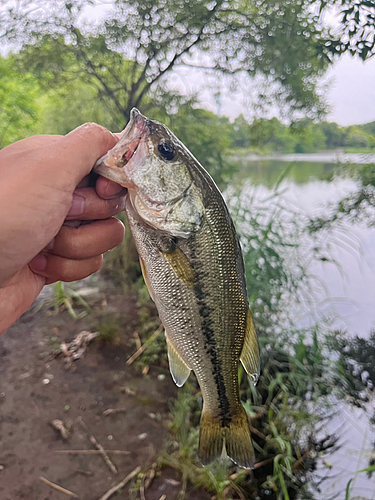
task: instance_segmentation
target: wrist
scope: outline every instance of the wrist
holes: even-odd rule
[[[5,286],[0,289],[0,334],[4,333],[30,306],[39,294],[43,287],[46,281],[45,277],[33,274],[27,266],[22,270]]]

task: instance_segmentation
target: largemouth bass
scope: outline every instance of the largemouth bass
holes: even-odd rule
[[[95,164],[94,170],[101,175],[120,184],[128,189],[126,212],[131,230],[139,255],[142,271],[150,294],[156,305],[165,330],[170,370],[175,383],[181,388],[193,369],[200,386],[204,402],[202,411],[198,454],[202,463],[207,464],[225,452],[240,468],[254,467],[254,453],[246,413],[240,401],[238,379],[239,359],[255,384],[259,376],[259,354],[257,338],[248,303],[243,260],[239,242],[232,220],[222,196],[211,177],[187,149],[166,126],[143,116],[138,110],[132,109],[130,120],[119,143]]]

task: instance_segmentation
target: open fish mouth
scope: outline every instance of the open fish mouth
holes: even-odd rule
[[[104,177],[114,181],[127,188],[129,181],[125,167],[134,156],[139,147],[141,141],[145,140],[150,133],[150,129],[147,123],[147,118],[140,113],[136,108],[133,108],[130,115],[130,119],[120,140],[116,145],[95,163],[93,170]]]

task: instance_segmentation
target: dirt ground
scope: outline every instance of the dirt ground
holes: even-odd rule
[[[115,343],[96,339],[91,343],[82,358],[74,362],[73,368],[68,368],[62,356],[53,357],[50,352],[63,341],[70,342],[76,334],[84,330],[93,331],[95,323],[92,314],[76,321],[65,311],[55,315],[52,307],[44,304],[39,311],[33,310],[28,312],[0,338],[0,500],[64,500],[68,495],[51,487],[40,480],[40,476],[74,493],[81,500],[96,500],[138,466],[149,468],[168,437],[167,423],[170,399],[178,393],[170,376],[156,367],[151,367],[146,377],[132,366],[127,366],[125,362],[136,349],[128,328],[128,333],[121,334]],[[101,279],[100,295],[91,306],[96,310],[104,310],[117,315],[123,325],[133,320],[136,309],[134,298],[125,295],[118,289]],[[178,476],[171,470],[164,470],[145,492],[146,500],[158,500],[166,494],[166,500],[175,500],[181,487]],[[60,450],[95,450],[95,446],[90,442],[89,435],[93,435],[106,450],[121,450],[129,453],[120,455],[108,454],[119,473],[112,473],[100,454],[60,454]],[[70,430],[66,440],[50,423],[59,418]],[[198,500],[210,499],[209,495],[189,489],[187,498]],[[133,498],[127,487],[110,498]],[[125,410],[107,416],[102,413],[111,408]]]

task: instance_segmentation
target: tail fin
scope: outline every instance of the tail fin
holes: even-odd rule
[[[255,458],[246,414],[245,410],[241,407],[237,414],[233,415],[229,424],[224,427],[220,419],[214,418],[210,412],[203,410],[201,420],[199,443],[199,458],[204,466],[221,456],[224,449],[229,458],[241,468],[250,469],[254,468]]]

